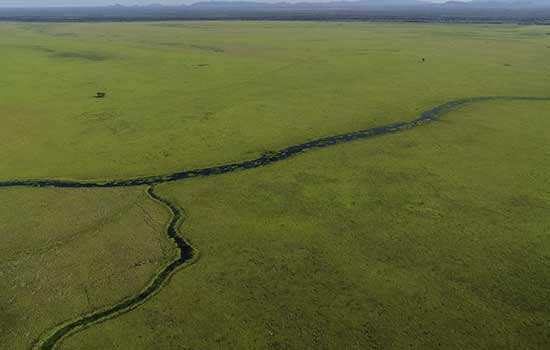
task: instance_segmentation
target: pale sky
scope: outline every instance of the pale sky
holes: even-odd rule
[[[71,0],[0,0],[0,7],[16,7],[39,6],[43,7],[54,6],[101,6],[118,4],[125,5],[146,5],[154,3],[156,4],[171,5],[189,4],[201,1],[202,0]],[[270,2],[326,2],[332,0],[251,0],[249,1]],[[444,2],[447,0],[433,0],[430,2]]]

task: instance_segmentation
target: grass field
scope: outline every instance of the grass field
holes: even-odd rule
[[[184,210],[186,216],[180,231],[200,254],[198,262],[177,272],[159,293],[135,310],[70,336],[59,345],[59,350],[132,349],[547,349],[550,345],[550,215],[550,136],[550,101],[486,101],[455,109],[436,122],[392,135],[311,151],[283,162],[248,171],[159,185],[154,190]],[[476,96],[550,96],[550,39],[547,28],[537,26],[266,22],[173,22],[165,23],[85,24],[0,23],[0,109],[3,126],[0,130],[0,181],[23,179],[121,180],[243,160],[308,140],[415,118],[423,111],[450,100]],[[164,233],[170,212],[147,196],[145,187],[104,189],[0,188],[0,349],[25,350],[55,326],[139,293],[178,252]],[[94,99],[95,91],[107,91],[106,99]]]
[[[182,231],[201,253],[201,261],[179,275],[153,300],[140,309],[68,339],[64,349],[266,349],[543,349],[550,345],[549,321],[550,229],[550,185],[546,178],[550,170],[547,129],[550,125],[550,103],[489,103],[462,109],[446,116],[445,121],[404,133],[304,154],[290,161],[251,171],[163,186],[158,190],[188,210],[189,218]]]
[[[124,178],[227,162],[241,159],[315,138],[412,118],[420,111],[451,99],[483,95],[539,95],[547,93],[550,74],[548,67],[550,40],[547,28],[534,26],[412,25],[350,23],[206,22],[169,23],[126,24],[0,24],[0,66],[4,67],[0,87],[0,105],[4,118],[0,133],[2,168],[0,179],[11,179],[54,177],[82,179]],[[97,90],[107,91],[108,98],[101,100],[91,98]]]
[[[107,306],[140,290],[162,266],[177,253],[161,232],[169,215],[163,208],[148,200],[142,189],[110,190],[7,189],[2,191],[0,231],[2,235],[0,249],[0,349],[27,349],[41,334],[67,319],[71,319],[86,311]]]

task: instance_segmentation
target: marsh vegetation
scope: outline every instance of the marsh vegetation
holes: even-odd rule
[[[550,344],[548,326],[550,228],[549,137],[550,117],[547,28],[537,26],[437,25],[297,22],[189,22],[181,23],[28,24],[0,23],[0,66],[5,67],[0,84],[0,108],[2,112],[0,190],[0,348],[23,350],[34,346],[43,349],[266,349],[546,349]],[[91,98],[95,92],[107,91],[108,99]]]

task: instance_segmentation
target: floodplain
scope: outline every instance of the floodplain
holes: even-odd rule
[[[80,350],[95,349],[544,349],[550,347],[550,288],[550,215],[550,136],[550,37],[545,26],[365,23],[197,21],[189,22],[97,23],[1,23],[0,142],[0,349]],[[302,149],[291,157],[279,160],[276,152],[316,140],[413,121],[434,108],[450,103],[432,119],[361,138]],[[216,174],[201,173],[174,181],[161,180],[168,174],[245,163],[262,157],[277,160]],[[159,182],[125,186],[116,183],[158,176]],[[84,188],[92,184],[111,184],[102,188]]]

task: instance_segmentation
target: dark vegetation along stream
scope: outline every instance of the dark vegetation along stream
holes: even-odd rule
[[[550,98],[535,97],[489,96],[460,99],[448,102],[420,114],[416,119],[334,136],[327,137],[288,147],[278,151],[267,153],[255,159],[223,165],[191,170],[186,170],[169,174],[121,180],[97,182],[60,180],[20,180],[0,182],[0,187],[16,187],[21,186],[75,188],[96,188],[142,186],[148,185],[147,193],[151,199],[169,208],[172,214],[172,218],[166,229],[167,236],[174,241],[179,251],[177,259],[172,262],[156,274],[149,284],[138,294],[106,308],[94,311],[86,315],[64,323],[49,331],[34,343],[34,349],[41,350],[52,350],[67,336],[85,328],[112,318],[136,308],[160,290],[165,283],[176,270],[183,265],[192,263],[196,257],[196,252],[178,233],[178,226],[183,218],[183,210],[179,208],[173,203],[155,193],[153,185],[196,177],[203,177],[223,174],[235,171],[256,168],[287,159],[302,152],[312,149],[393,133],[407,129],[416,127],[429,122],[436,121],[445,113],[462,106],[473,103],[495,100],[530,101],[550,101]]]

